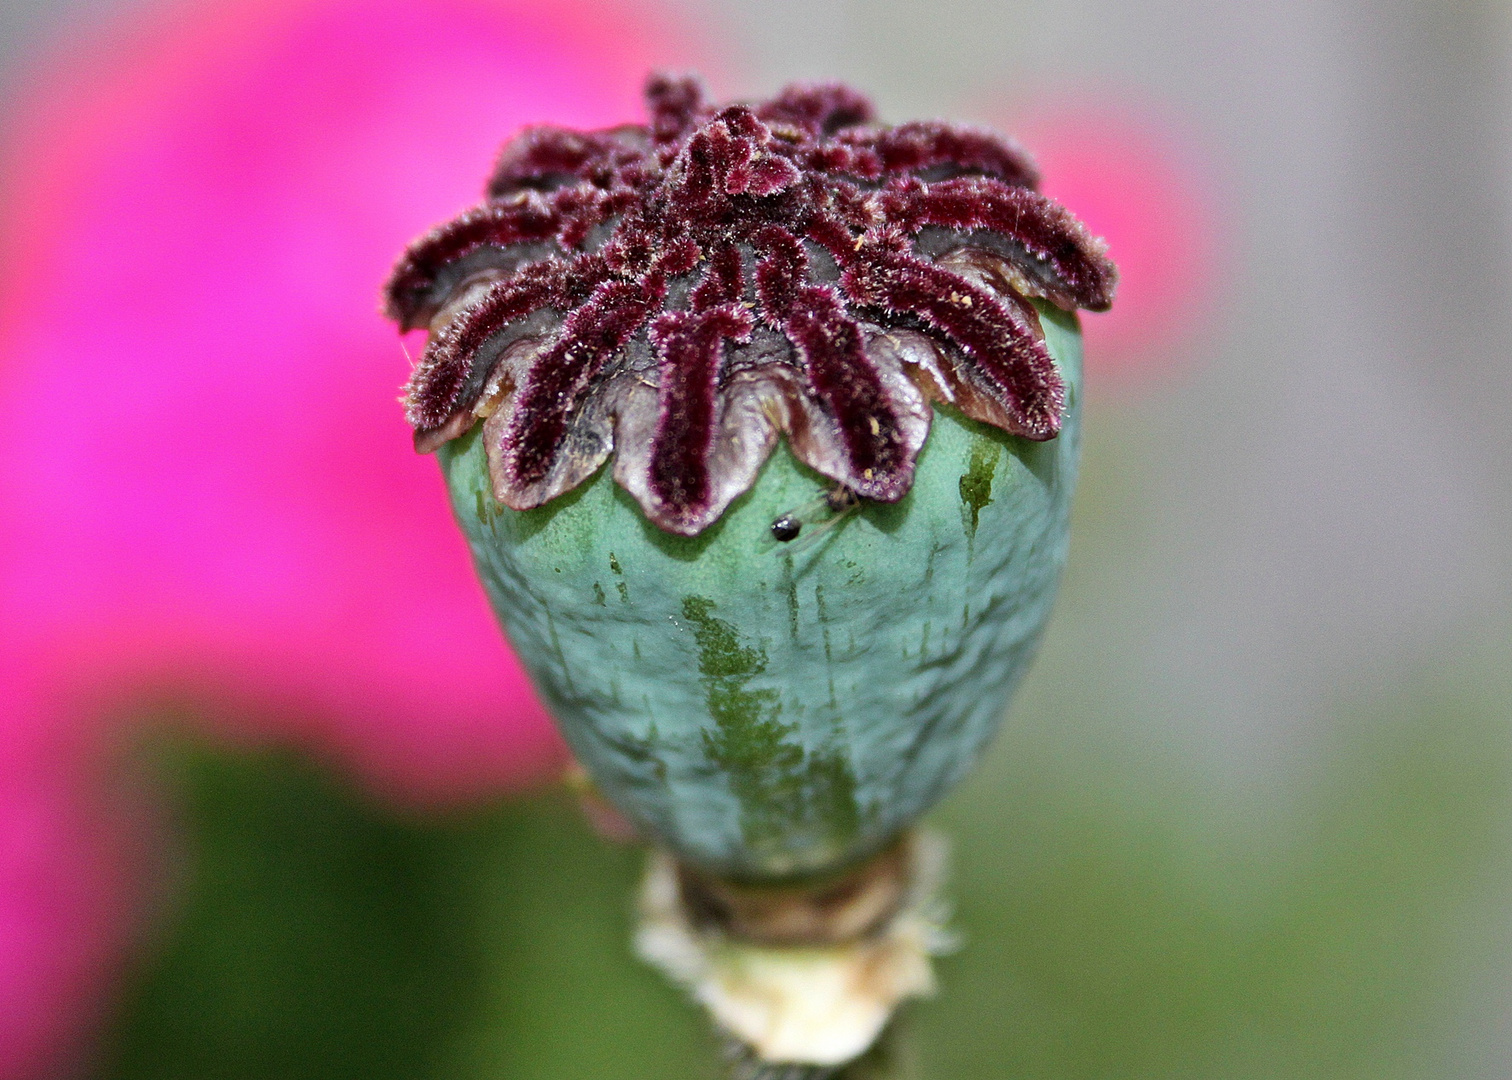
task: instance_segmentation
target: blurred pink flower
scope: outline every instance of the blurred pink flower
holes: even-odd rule
[[[496,145],[526,121],[594,127],[636,118],[646,70],[701,58],[684,32],[645,6],[576,0],[247,0],[154,7],[49,63],[9,120],[0,221],[0,691],[0,1080],[47,1073],[120,944],[130,869],[95,784],[101,754],[143,702],[187,699],[223,733],[302,744],[347,765],[374,788],[407,800],[452,799],[517,784],[561,764],[561,746],[492,621],[449,513],[434,461],[413,455],[395,398],[409,366],[391,327],[377,315],[377,290],[406,240],[478,199]]]
[[[1105,238],[1121,275],[1114,307],[1107,313],[1081,315],[1087,342],[1089,376],[1093,382],[1128,384],[1180,363],[1210,328],[1221,294],[1226,262],[1214,176],[1179,122],[1128,93],[1080,100],[1032,103],[1006,125],[1031,151],[1043,171],[1045,192],[1071,208],[1095,234]]]
[[[0,1078],[11,1080],[58,1076],[80,1061],[89,1027],[97,1020],[104,980],[130,929],[140,890],[133,844],[142,831],[131,804],[63,744],[60,725],[0,725],[0,949]],[[22,674],[0,668],[0,716],[13,717],[22,709],[36,717],[39,702],[25,700]]]

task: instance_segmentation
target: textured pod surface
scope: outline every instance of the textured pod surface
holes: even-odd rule
[[[771,521],[831,486],[779,446],[751,489],[700,535],[683,538],[657,528],[605,468],[573,490],[534,510],[512,510],[495,501],[480,427],[440,448],[453,504],[497,614],[573,749],[609,798],[653,836],[693,863],[726,876],[761,880],[827,871],[875,851],[938,800],[970,765],[997,726],[1038,641],[1064,561],[1079,438],[1081,351],[1075,316],[1037,302],[1048,348],[1068,389],[1062,428],[1053,441],[1030,442],[938,406],[910,491],[896,504],[867,503],[798,555],[771,542]]]

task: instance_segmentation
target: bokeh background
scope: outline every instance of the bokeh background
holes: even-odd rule
[[[941,961],[942,994],[908,1011],[888,1046],[891,1075],[924,1078],[1505,1078],[1512,1068],[1512,9],[1489,0],[1021,0],[1017,2],[370,0],[3,0],[0,15],[0,1078],[716,1077],[717,1051],[694,1010],[629,956],[630,897],[641,854],[597,837],[553,781],[562,753],[490,625],[429,461],[411,458],[394,399],[406,355],[373,310],[386,265],[409,236],[472,201],[496,143],[530,120],[602,125],[637,115],[640,74],[651,65],[701,68],[721,96],[761,96],[792,78],[845,78],[869,90],[890,120],[945,114],[1014,131],[1043,162],[1048,187],[1108,238],[1126,276],[1116,311],[1091,319],[1086,457],[1065,590],[1042,655],[986,762],[936,816],[955,841],[958,954]]]

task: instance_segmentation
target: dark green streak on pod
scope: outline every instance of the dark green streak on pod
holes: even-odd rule
[[[630,599],[627,585],[623,579],[623,570],[614,552],[610,551],[608,555],[609,566],[611,570],[620,580],[616,581],[616,588],[622,603],[628,604]]]
[[[991,498],[993,479],[1001,449],[997,443],[978,435],[972,441],[967,472],[961,476],[958,483],[962,507],[962,519],[969,538],[974,538],[977,531],[981,509],[993,502]]]
[[[739,804],[742,836],[754,853],[778,855],[799,847],[823,846],[842,850],[857,834],[862,816],[857,805],[855,776],[846,757],[836,749],[806,753],[797,738],[798,725],[780,722],[782,707],[777,690],[750,690],[748,683],[767,669],[765,650],[742,644],[735,626],[710,614],[716,605],[706,597],[685,596],[681,615],[693,626],[709,714],[717,727],[702,732],[704,751],[710,763],[725,774]]]

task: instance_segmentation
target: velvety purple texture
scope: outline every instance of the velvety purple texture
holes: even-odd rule
[[[506,145],[487,188],[487,201],[411,245],[386,288],[389,313],[405,330],[428,326],[431,338],[409,384],[406,405],[418,449],[431,451],[482,421],[495,494],[515,510],[539,506],[589,477],[615,452],[615,476],[661,528],[688,536],[702,531],[751,484],[781,432],[799,460],[865,498],[894,502],[908,491],[935,399],[1016,435],[1043,441],[1058,434],[1065,395],[1031,299],[1069,309],[1105,310],[1117,276],[1101,245],[1065,209],[1035,191],[1035,168],[1019,148],[994,133],[934,122],[879,126],[869,101],[843,85],[796,85],[764,103],[711,106],[693,78],[655,76],[647,87],[650,123],[585,133],[538,126]]]

